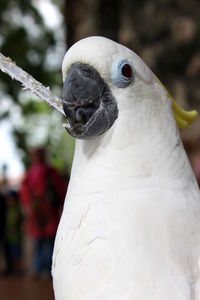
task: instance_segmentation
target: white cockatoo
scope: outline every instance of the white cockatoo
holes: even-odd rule
[[[64,58],[62,68],[64,85],[63,92],[63,106],[68,122],[65,126],[68,132],[76,138],[75,152],[70,183],[55,243],[52,270],[55,295],[56,300],[200,300],[200,192],[180,138],[176,123],[183,127],[192,121],[196,115],[195,111],[187,113],[177,106],[172,98],[158,79],[140,58],[135,53],[123,46],[103,37],[89,37],[78,42],[69,49]]]

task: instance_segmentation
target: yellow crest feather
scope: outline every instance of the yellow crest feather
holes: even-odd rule
[[[172,102],[172,106],[174,114],[175,119],[178,127],[181,129],[188,127],[194,121],[198,114],[196,110],[188,111],[187,111],[182,108],[177,104],[172,96],[167,89],[157,77],[155,76],[160,85],[164,88],[168,97]]]

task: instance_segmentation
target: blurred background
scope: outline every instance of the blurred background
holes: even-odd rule
[[[60,96],[62,88],[61,65],[63,57],[67,49],[75,42],[82,38],[92,35],[101,35],[112,39],[127,46],[136,52],[143,59],[166,86],[179,104],[185,108],[200,110],[200,20],[199,16],[200,4],[199,0],[111,0],[56,0],[34,0],[30,1],[22,0],[0,0],[0,52],[16,61],[19,66],[31,74],[43,84],[50,87],[54,93]],[[33,163],[33,149],[45,149],[45,164],[55,170],[60,177],[60,182],[64,179],[66,191],[70,174],[74,145],[73,139],[67,135],[62,126],[63,120],[61,114],[50,108],[42,101],[21,88],[19,83],[0,72],[0,166],[1,220],[2,228],[12,228],[18,224],[20,251],[14,255],[14,264],[9,272],[6,264],[5,235],[6,230],[1,230],[0,279],[0,296],[1,300],[20,299],[53,299],[51,280],[48,276],[32,276],[31,269],[33,247],[32,240],[39,237],[32,236],[26,229],[27,219],[31,217],[26,213],[27,203],[31,197],[22,200],[29,176]],[[199,152],[200,148],[200,116],[189,128],[181,132],[185,147],[198,178],[200,170]],[[19,211],[18,216],[12,217],[8,220],[9,213],[13,216],[13,207]],[[13,192],[17,194],[17,199],[9,200]]]

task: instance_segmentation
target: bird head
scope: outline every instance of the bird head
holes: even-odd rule
[[[142,124],[146,119],[150,120],[147,126],[151,126],[151,119],[162,119],[164,113],[167,119],[173,118],[172,110],[174,110],[174,115],[179,127],[185,127],[196,117],[196,112],[187,113],[180,108],[158,79],[143,61],[131,50],[115,42],[103,37],[90,37],[79,41],[70,48],[65,55],[62,66],[63,82],[64,81],[62,102],[64,111],[68,122],[65,126],[69,134],[80,139],[90,139],[101,135],[112,128],[116,122],[120,117],[126,119],[128,125],[131,118]]]

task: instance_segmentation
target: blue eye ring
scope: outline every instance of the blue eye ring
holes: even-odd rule
[[[130,64],[126,59],[117,59],[119,60],[115,60],[112,66],[111,72],[113,85],[114,85],[120,88],[124,88],[128,86],[132,81],[135,75],[135,72],[133,68]]]

